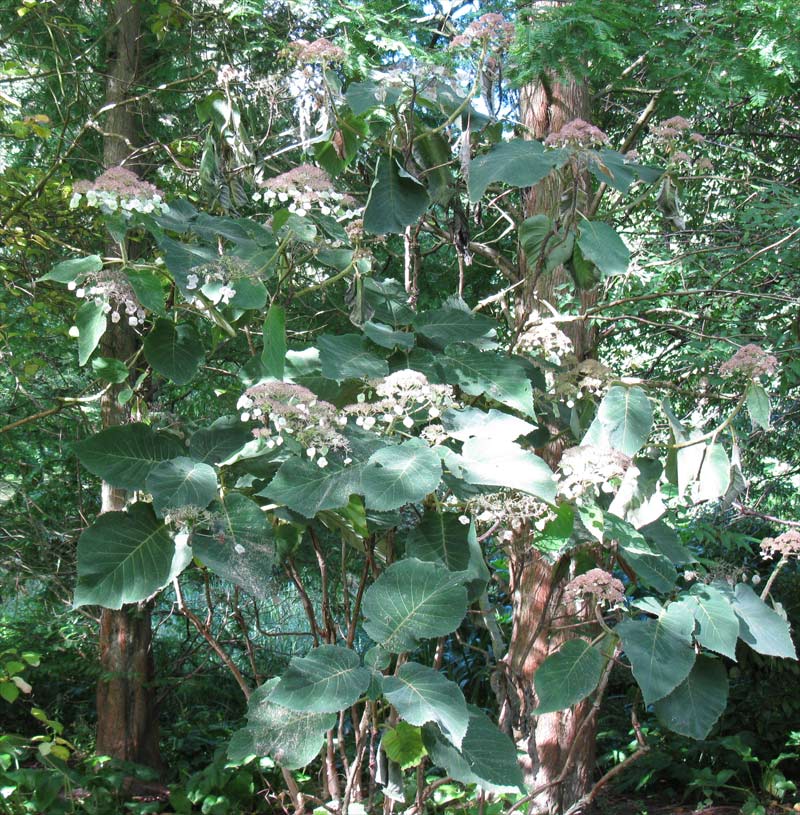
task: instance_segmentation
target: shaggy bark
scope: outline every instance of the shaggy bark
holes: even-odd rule
[[[102,609],[99,637],[101,676],[97,690],[97,722],[96,753],[156,768],[160,767],[159,733],[155,691],[150,610],[146,603],[116,610]],[[136,111],[124,101],[131,97],[139,66],[139,48],[141,33],[141,10],[136,0],[116,0],[109,12],[109,28],[107,50],[106,113],[103,122],[103,166],[109,168],[122,164],[131,154],[137,136]],[[101,355],[127,362],[136,350],[138,338],[123,320],[109,325],[101,343]],[[129,410],[118,403],[117,395],[124,384],[108,390],[101,404],[103,428],[121,424],[129,419]],[[126,507],[127,493],[103,482],[101,512],[117,511]]]
[[[585,702],[568,710],[537,716],[533,713],[536,703],[533,678],[541,663],[568,639],[577,635],[574,630],[561,627],[566,622],[576,622],[575,610],[562,603],[563,588],[569,577],[569,561],[553,563],[531,546],[529,533],[520,537],[511,558],[513,605],[513,630],[508,652],[505,713],[518,743],[524,747],[526,754],[523,768],[529,790],[545,787],[532,802],[532,813],[561,813],[584,795],[591,785],[595,761],[595,726],[586,727],[579,735],[579,725],[591,707]],[[585,85],[571,78],[559,78],[551,75],[522,89],[520,99],[521,119],[530,137],[541,140],[575,118],[588,119],[588,97]],[[540,311],[549,316],[545,303],[555,305],[560,288],[574,285],[567,270],[561,265],[551,273],[534,276],[529,272],[524,257],[520,261],[519,278],[525,281],[519,288],[515,306],[517,327],[521,328],[533,312]],[[561,187],[557,179],[549,178],[527,191],[524,201],[525,217],[543,213],[556,220],[560,217]],[[572,342],[577,362],[591,355],[595,342],[595,334],[581,321],[571,321],[560,326]],[[551,467],[557,467],[564,449],[561,442],[549,444],[543,455]],[[560,783],[554,783],[562,772],[567,754],[577,738],[581,740],[573,752],[571,769]],[[580,312],[596,302],[597,291],[580,292]],[[585,178],[578,180],[580,198],[585,200],[589,181]]]

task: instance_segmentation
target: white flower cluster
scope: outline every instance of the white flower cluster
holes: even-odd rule
[[[335,190],[328,174],[320,168],[307,164],[303,164],[266,181],[264,189],[254,193],[252,197],[254,201],[261,201],[270,206],[285,205],[289,212],[302,216],[307,215],[312,208],[317,208],[322,215],[332,216],[342,221],[348,221],[360,216],[362,211],[353,197]]]
[[[93,181],[80,181],[75,183],[69,205],[71,209],[77,208],[83,199],[89,207],[105,208],[111,211],[154,213],[161,213],[169,209],[163,201],[160,192],[153,184],[141,180],[131,171],[123,167],[111,167]]]
[[[93,299],[96,304],[102,307],[103,312],[110,315],[112,323],[119,323],[124,312],[129,324],[134,327],[142,324],[146,316],[146,312],[139,302],[131,285],[122,273],[107,270],[103,270],[99,275],[86,277],[81,284],[75,281],[70,281],[67,285],[68,290],[73,291],[78,299]]]
[[[632,459],[620,452],[598,448],[590,445],[581,445],[564,450],[559,466],[563,477],[559,482],[559,492],[568,500],[575,500],[588,493],[595,496],[601,493],[613,493],[620,483],[627,469],[631,465]]]
[[[390,374],[374,386],[374,392],[378,398],[374,401],[367,401],[363,394],[359,395],[359,403],[345,407],[347,413],[356,415],[356,424],[366,430],[373,429],[380,422],[381,431],[387,434],[391,433],[400,425],[408,432],[418,424],[426,423],[437,419],[443,411],[455,404],[452,387],[445,385],[431,384],[425,375],[420,372],[408,369],[403,369]]]
[[[333,450],[345,453],[349,447],[348,440],[335,428],[346,424],[348,417],[340,415],[334,406],[317,398],[313,392],[303,386],[284,382],[268,382],[250,387],[238,400],[237,407],[241,412],[241,421],[260,420],[263,426],[253,430],[254,437],[265,439],[268,448],[282,445],[286,437],[293,437],[304,450],[309,459],[316,460],[317,465],[322,468],[328,465],[328,455]],[[351,459],[345,457],[342,463],[349,464]]]
[[[479,495],[470,500],[468,507],[474,516],[479,529],[487,530],[494,528],[497,539],[502,543],[511,544],[517,539],[526,538],[532,534],[541,533],[547,524],[556,517],[552,509],[546,504],[533,496],[513,490],[502,490],[497,492]]]
[[[204,289],[203,293],[213,305],[219,304],[228,305],[237,292],[234,286],[236,280],[248,276],[250,272],[249,267],[239,259],[228,255],[224,255],[214,262],[197,267],[193,272],[188,274],[186,288],[191,291]],[[200,297],[194,299],[194,305],[201,310],[205,308],[205,302]]]
[[[596,360],[589,359],[581,362],[575,366],[559,372],[553,385],[553,390],[566,404],[570,408],[574,406],[575,401],[583,398],[598,397],[602,396],[611,377],[611,370]]]
[[[563,358],[573,352],[573,344],[567,335],[558,328],[555,319],[544,318],[539,312],[534,312],[529,318],[515,345],[515,353],[526,353],[541,356],[546,360],[555,364],[560,364]]]

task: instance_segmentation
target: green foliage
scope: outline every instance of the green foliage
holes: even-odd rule
[[[179,612],[223,660],[241,688],[258,686],[227,752],[172,793],[175,811],[235,812],[266,806],[255,791],[282,783],[274,767],[298,771],[325,751],[330,798],[337,778],[399,800],[414,766],[432,808],[440,772],[486,791],[515,796],[524,786],[513,742],[496,727],[489,680],[521,601],[505,592],[533,556],[555,561],[556,586],[598,570],[625,578],[625,600],[593,589],[568,600],[566,629],[575,633],[537,670],[531,707],[543,713],[602,698],[611,657],[625,661],[661,724],[698,741],[725,727],[729,680],[757,655],[790,660],[796,655],[771,572],[763,598],[741,581],[731,552],[718,558],[701,530],[791,516],[798,503],[790,471],[796,436],[793,292],[798,194],[785,182],[797,156],[776,122],[793,119],[790,97],[800,64],[786,3],[760,4],[758,32],[736,4],[573,3],[544,8],[533,26],[517,17],[517,79],[545,78],[550,92],[567,70],[598,89],[596,119],[615,143],[641,148],[643,159],[567,140],[556,149],[521,137],[517,113],[459,86],[454,67],[501,75],[502,54],[486,39],[478,68],[469,51],[439,49],[460,23],[427,8],[330,5],[299,19],[283,9],[266,18],[258,3],[225,3],[189,10],[149,5],[141,38],[144,93],[131,102],[168,204],[68,208],[72,179],[96,174],[86,157],[99,154],[101,70],[73,70],[72,64],[102,65],[105,12],[86,4],[22,4],[23,29],[0,22],[6,49],[3,78],[17,98],[2,96],[4,165],[2,383],[12,398],[3,419],[13,445],[0,489],[0,505],[11,510],[12,547],[0,563],[1,589],[20,571],[64,600],[78,568],[74,606],[154,603],[169,631],[171,606],[158,592],[173,583]],[[15,775],[13,805],[64,810],[70,767]],[[781,374],[719,371],[732,348],[758,341],[782,359]],[[98,507],[85,489],[85,470],[130,495],[126,511],[101,514],[74,540]],[[600,331],[594,359],[570,359],[560,329],[578,336],[584,324]],[[0,676],[0,694],[18,708],[26,664],[10,658]],[[701,791],[728,788],[737,771],[715,765],[682,782]],[[762,790],[780,798],[792,790],[779,758],[762,761]],[[217,696],[189,637],[173,662]],[[771,529],[736,526],[737,559],[754,569],[752,543]],[[56,720],[42,714],[44,759],[65,762]],[[645,127],[678,112],[693,116],[699,137]],[[113,356],[127,296],[135,307],[125,331],[135,347],[126,358]],[[554,195],[551,212],[525,211],[539,181]],[[322,42],[281,51],[289,36],[313,40],[323,29],[343,50]],[[74,365],[63,319],[75,311],[79,367]],[[133,421],[86,436],[87,429],[128,410]],[[381,731],[381,778],[363,758]],[[100,813],[111,775],[100,774],[90,797]],[[293,778],[318,799],[315,768]],[[277,613],[275,597],[291,590],[291,612]],[[748,481],[758,511],[739,504]],[[320,181],[311,156],[334,177]],[[83,469],[60,448],[66,438]],[[755,279],[733,285],[742,268]],[[501,111],[497,122],[476,109]]]

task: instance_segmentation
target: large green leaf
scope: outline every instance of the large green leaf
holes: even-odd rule
[[[153,328],[144,341],[143,348],[145,357],[154,370],[179,385],[188,383],[195,375],[205,356],[202,342],[194,327],[189,324],[176,325],[168,319],[158,319]]]
[[[470,553],[468,540],[469,528],[461,523],[454,513],[441,512],[430,508],[425,513],[420,524],[410,532],[406,541],[406,555],[423,561],[440,563],[452,572],[464,571],[469,567]]]
[[[336,509],[347,505],[352,494],[361,493],[363,466],[355,464],[344,466],[331,462],[327,467],[322,468],[307,459],[292,457],[281,465],[279,470],[267,487],[257,494],[282,504],[308,518],[313,518],[318,512],[328,509]]]
[[[519,411],[528,416],[533,416],[533,398],[532,387],[523,367],[512,358],[490,351],[482,351],[470,345],[464,344],[448,345],[443,355],[439,356],[438,363],[444,379],[448,384],[457,385],[468,395],[477,396],[484,394],[497,401]]]
[[[369,309],[373,313],[371,318],[396,328],[409,325],[414,318],[415,313],[409,305],[409,298],[401,283],[392,279],[387,279],[380,281],[370,277],[363,280],[363,296]]]
[[[142,502],[131,505],[125,512],[108,512],[101,515],[81,536],[78,543],[78,578],[74,599],[74,607],[91,604],[119,610],[123,604],[144,600],[169,583],[190,561],[191,555],[186,545],[176,546],[165,525],[157,519],[150,505]]]
[[[222,417],[218,419],[210,426],[196,431],[191,437],[189,449],[189,454],[193,459],[208,464],[219,464],[227,460],[247,444],[253,441],[253,437],[247,425],[241,422],[238,417]]]
[[[655,551],[667,557],[675,566],[695,562],[696,559],[689,549],[681,542],[677,532],[662,520],[658,520],[639,528],[640,533],[644,535]]]
[[[601,677],[605,661],[599,650],[583,639],[573,639],[567,641],[557,652],[549,656],[535,672],[534,683],[537,697],[539,702],[535,711],[536,715],[564,709],[581,701],[594,691]]]
[[[348,105],[354,114],[359,115],[377,107],[390,107],[396,103],[404,89],[382,82],[378,82],[371,80],[365,80],[360,82],[349,83],[345,96]]]
[[[402,719],[413,725],[421,726],[429,722],[435,722],[445,735],[456,747],[460,747],[468,727],[468,713],[465,700],[460,688],[437,671],[414,662],[408,662],[401,666],[395,675],[383,678],[383,691],[386,698],[396,709]]]
[[[40,281],[54,281],[63,283],[80,282],[89,274],[93,274],[102,270],[103,266],[102,258],[97,255],[91,255],[81,258],[74,258],[63,261],[53,266],[49,272],[39,278]]]
[[[285,326],[285,310],[282,306],[270,305],[263,327],[263,343],[261,361],[268,375],[282,381],[284,374],[285,359],[287,348]]]
[[[758,382],[752,382],[748,387],[746,395],[747,406],[753,427],[760,427],[768,432],[770,425],[770,403],[769,396],[765,389]]]
[[[655,703],[654,710],[659,720],[672,731],[699,740],[706,737],[727,706],[728,694],[728,679],[725,667],[721,660],[699,655],[688,677],[668,695]]]
[[[398,508],[410,503],[420,501],[435,490],[441,479],[441,462],[439,456],[424,442],[416,437],[412,437],[399,445],[380,449],[373,454],[363,472],[363,493],[367,507],[375,510],[384,511]]]
[[[415,345],[415,337],[413,333],[393,330],[390,326],[380,323],[368,321],[363,324],[363,330],[365,334],[372,342],[381,347],[392,349],[399,348],[403,350],[409,350]]]
[[[566,232],[554,229],[553,222],[547,215],[538,214],[524,220],[519,229],[519,241],[526,258],[526,262],[531,273],[543,272],[547,274],[558,266],[567,262],[572,256],[575,243],[575,236],[572,230]]]
[[[787,621],[762,601],[749,585],[738,583],[733,594],[733,608],[740,621],[740,638],[757,652],[765,655],[795,659],[797,658],[795,648],[791,638],[789,625]]]
[[[421,729],[413,726],[403,721],[399,721],[396,726],[385,731],[381,745],[388,758],[398,764],[404,770],[418,765],[428,753],[423,743]]]
[[[642,582],[658,591],[665,592],[671,591],[677,579],[677,573],[669,558],[657,551],[643,535],[626,522],[610,513],[604,515],[604,538],[617,543],[619,556],[631,567]]]
[[[270,697],[279,680],[274,678],[263,685],[254,692],[248,703],[247,726],[234,734],[228,749],[228,755],[231,760],[241,762],[252,756],[269,756],[287,769],[300,769],[312,761],[320,751],[326,732],[336,725],[336,714],[292,711],[274,702]]]
[[[373,640],[393,652],[412,650],[424,639],[443,636],[455,630],[463,620],[467,607],[466,589],[444,567],[411,558],[390,565],[364,593],[363,612],[366,618],[364,629]]]
[[[187,288],[188,276],[192,269],[217,261],[219,256],[216,250],[204,246],[180,243],[168,237],[160,236],[158,240],[158,244],[163,253],[164,261],[169,272],[186,298],[192,300],[196,295],[196,291]]]
[[[555,502],[556,486],[552,471],[542,459],[511,441],[488,438],[471,437],[463,444],[462,453],[458,461],[462,469],[461,476],[467,483],[508,488],[526,492],[551,503]]]
[[[379,159],[374,180],[369,195],[364,214],[364,230],[369,233],[379,235],[390,233],[402,234],[407,226],[417,223],[427,209],[429,202],[429,197],[425,187],[401,167],[395,159],[384,156]]]
[[[634,163],[629,160],[621,153],[604,148],[595,154],[589,169],[598,181],[605,183],[625,194],[638,176],[644,183],[652,183],[658,180],[664,171],[660,168]]]
[[[630,261],[630,251],[618,234],[613,228],[604,222],[584,220],[579,226],[579,234],[577,243],[584,258],[594,264],[599,270],[603,277],[609,277],[626,274]]]
[[[125,269],[125,275],[128,279],[141,306],[147,310],[161,316],[165,316],[165,295],[163,282],[161,276],[155,272],[145,269]]]
[[[76,325],[78,329],[78,351],[79,365],[83,366],[88,361],[106,330],[107,320],[102,305],[98,305],[94,300],[88,300],[79,307],[76,316]]]
[[[82,464],[91,472],[115,487],[131,490],[144,490],[148,474],[158,463],[179,457],[185,450],[174,436],[156,433],[148,426],[137,422],[107,429],[73,445],[73,449]]]
[[[435,725],[426,725],[423,730],[423,740],[434,764],[441,767],[455,780],[469,784],[473,783],[487,791],[499,793],[516,793],[524,790],[524,781],[517,757],[516,749],[510,738],[496,727],[481,710],[468,704],[469,719],[467,732],[459,750],[447,741]]]
[[[651,704],[667,695],[686,679],[694,665],[696,654],[691,640],[695,622],[691,611],[682,604],[672,603],[657,619],[639,620],[625,620],[617,625],[615,630],[619,635],[625,652],[631,663],[633,674],[642,691],[645,704]]]
[[[376,379],[386,376],[389,372],[388,364],[385,359],[371,350],[363,337],[353,334],[345,335],[323,335],[318,339],[319,356],[322,374],[325,378],[341,382],[347,379]]]
[[[712,443],[705,448],[702,462],[697,479],[697,483],[693,491],[693,501],[699,502],[708,500],[712,501],[725,495],[730,484],[731,478],[730,460],[724,446],[720,443]]]
[[[597,416],[582,443],[598,446],[608,446],[629,456],[635,455],[645,443],[649,435],[653,420],[652,408],[648,397],[641,388],[616,385],[610,388],[599,406]]]
[[[417,332],[433,343],[443,348],[452,343],[468,343],[488,337],[494,336],[497,326],[494,320],[480,314],[474,314],[470,311],[459,308],[441,308],[436,310],[423,312],[414,318],[413,325]]]
[[[470,598],[477,596],[483,591],[490,576],[475,529],[474,522],[466,526],[453,514],[429,509],[425,513],[420,524],[411,531],[406,541],[405,550],[407,556],[428,562],[439,563],[464,580],[467,586]]]
[[[333,713],[349,707],[364,694],[371,681],[370,670],[361,666],[359,656],[351,649],[334,645],[324,645],[313,649],[304,657],[294,657],[271,694],[271,701],[295,711],[323,713]]]
[[[188,457],[182,456],[171,460],[158,463],[152,469],[146,479],[146,489],[153,495],[153,507],[159,515],[165,514],[168,510],[189,506],[204,508],[216,497],[218,486],[216,475],[213,467]]]
[[[510,414],[493,409],[487,412],[474,407],[467,407],[462,410],[449,409],[442,416],[442,425],[449,436],[460,441],[464,441],[473,436],[508,441],[513,441],[520,436],[533,432],[536,428],[532,424]]]
[[[739,621],[728,597],[711,585],[695,584],[690,590],[689,595],[684,595],[682,599],[690,605],[697,623],[696,640],[705,648],[728,657],[735,661],[736,644],[739,633]]]
[[[546,151],[541,143],[533,140],[515,139],[496,145],[486,153],[477,157],[471,162],[468,182],[470,201],[474,203],[480,201],[490,183],[501,181],[515,187],[526,187],[534,185],[546,177],[553,169],[562,165],[566,157],[565,151],[553,150]]]
[[[271,527],[265,514],[255,502],[241,493],[233,492],[208,507],[212,520],[209,530],[192,533],[192,553],[214,573],[260,598],[272,598],[272,579],[276,556],[276,548]]]

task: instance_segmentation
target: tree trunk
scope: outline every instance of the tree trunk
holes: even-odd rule
[[[124,606],[120,611],[107,609],[102,610],[99,637],[101,676],[97,690],[97,720],[96,753],[156,768],[160,767],[159,735],[155,693],[151,619],[149,606]],[[135,112],[132,106],[124,103],[131,96],[139,65],[139,40],[141,33],[141,12],[137,0],[116,0],[109,12],[107,55],[107,78],[105,104],[110,107],[103,122],[103,164],[106,169],[122,164],[132,152],[137,132]],[[127,362],[136,350],[138,338],[124,320],[109,325],[101,344],[101,355]],[[128,408],[120,405],[117,398],[122,385],[110,389],[104,396],[101,405],[103,426],[108,427],[124,423],[130,416]],[[117,511],[126,507],[126,492],[103,482],[101,512]]]
[[[574,608],[566,607],[562,601],[563,588],[570,575],[569,559],[553,563],[533,548],[529,531],[516,541],[511,559],[513,602],[513,629],[506,660],[509,671],[505,712],[518,743],[527,753],[523,766],[529,790],[542,789],[534,798],[531,811],[538,813],[561,813],[590,789],[595,763],[595,727],[579,727],[591,707],[585,702],[567,710],[537,716],[532,713],[536,705],[533,678],[541,663],[568,639],[577,635],[575,629],[558,629],[560,624],[578,621]],[[571,78],[560,78],[550,75],[523,88],[520,97],[521,119],[530,137],[541,140],[575,118],[587,118],[588,97],[585,85]],[[542,303],[555,304],[556,293],[564,285],[573,286],[570,276],[563,266],[534,278],[527,270],[526,259],[520,260],[520,278],[525,280],[519,291],[515,305],[517,326],[521,327],[534,311],[549,313]],[[526,218],[542,212],[557,221],[560,213],[561,186],[557,179],[549,178],[527,191],[524,202]],[[560,326],[572,342],[577,362],[592,354],[595,337],[582,321],[571,321]],[[551,467],[557,467],[563,451],[563,443],[549,445],[544,455]],[[581,311],[596,301],[597,291],[585,291],[580,294]],[[589,181],[585,178],[578,181],[580,195],[585,199]],[[569,760],[570,768],[564,773],[565,763]]]

